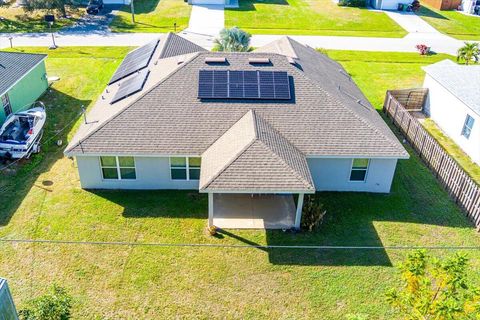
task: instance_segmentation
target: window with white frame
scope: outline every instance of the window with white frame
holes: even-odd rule
[[[197,157],[171,157],[170,160],[171,180],[199,180],[200,174],[201,158]]]
[[[132,180],[136,179],[135,161],[134,157],[122,156],[100,156],[100,162],[103,179],[108,180]]]
[[[350,181],[358,181],[362,182],[366,180],[366,177],[368,169],[369,163],[369,159],[353,159],[352,164],[352,166],[350,176]]]
[[[461,134],[468,139],[470,137],[471,131],[472,131],[475,119],[469,115],[467,114]]]

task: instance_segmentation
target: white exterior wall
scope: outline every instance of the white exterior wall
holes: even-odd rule
[[[409,0],[404,1],[398,0],[381,0],[380,4],[380,8],[376,8],[378,9],[385,10],[397,10],[398,8],[398,4],[401,3],[406,3],[408,4],[412,2]]]
[[[397,163],[397,159],[370,159],[369,165],[365,182],[350,181],[350,176],[352,163],[352,159],[324,158],[307,158],[307,160],[315,186],[317,191],[345,191],[362,192],[389,193],[393,179]]]
[[[442,130],[446,134],[466,153],[471,157],[474,162],[480,163],[480,116],[473,111],[441,85],[427,74],[424,81],[424,87],[429,89],[429,92],[425,107],[425,111],[431,118]],[[474,118],[475,120],[469,139],[461,135],[467,114]]]
[[[172,180],[170,176],[170,165],[168,157],[135,157],[136,176],[136,180],[103,180],[100,166],[99,157],[91,156],[80,156],[76,158],[82,188],[89,189],[185,189],[198,190],[199,180],[184,181],[186,180]]]
[[[199,182],[195,181],[173,180],[170,177],[169,157],[135,157],[136,174],[137,180],[103,180],[100,166],[99,157],[91,156],[78,156],[76,160],[82,188],[89,189],[185,189],[198,190]],[[352,159],[346,158],[307,158],[308,163],[314,182],[317,191],[350,191],[384,193],[389,193],[396,167],[397,159],[371,159],[369,165],[365,182],[349,181],[352,163]]]

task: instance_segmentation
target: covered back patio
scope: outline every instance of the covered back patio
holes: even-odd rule
[[[251,109],[205,151],[202,155],[202,161],[199,188],[200,192],[208,193],[209,205],[209,226],[216,226],[222,228],[246,228],[277,229],[300,228],[304,193],[314,193],[315,189],[305,156],[287,140],[266,121]],[[297,198],[294,202],[294,194]]]
[[[286,194],[251,194],[209,193],[209,225],[213,225],[220,228],[253,229],[287,229],[300,227],[301,212],[303,201],[303,194],[298,196],[299,206],[295,205],[294,195]]]

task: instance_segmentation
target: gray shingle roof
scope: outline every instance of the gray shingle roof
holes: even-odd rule
[[[47,57],[47,55],[41,54],[30,54],[14,52],[8,52],[0,51],[0,95],[4,93],[10,89],[15,83],[26,75],[30,70]]]
[[[287,190],[293,192],[311,192],[315,190],[305,156],[282,136],[279,132],[274,129],[263,119],[250,110],[202,154],[202,164],[199,190],[204,191],[249,191],[253,190],[269,192],[283,192]]]
[[[426,72],[429,75],[451,93],[469,107],[477,113],[480,114],[480,65],[459,65],[450,60],[444,60],[423,68]]]
[[[173,33],[168,33],[165,40],[161,42],[162,50],[160,54],[160,59],[162,59],[191,53],[207,51],[203,48],[177,35]]]
[[[298,65],[291,65],[285,55],[268,53],[223,53],[201,52],[180,67],[166,78],[103,124],[90,132],[76,143],[67,147],[66,154],[196,155],[200,155],[207,149],[249,110],[253,110],[297,149],[307,156],[343,156],[407,158],[408,154],[378,114],[368,103],[366,99],[340,65],[311,49],[298,44]],[[287,71],[293,82],[294,91],[292,101],[219,100],[215,101],[202,101],[197,98],[198,82],[198,73],[200,69],[261,70]],[[227,58],[228,66],[205,64],[205,56],[222,56]],[[269,58],[272,63],[268,66],[251,65],[248,61],[251,56]],[[358,103],[358,98],[364,102]]]

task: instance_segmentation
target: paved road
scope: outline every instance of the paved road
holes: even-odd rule
[[[391,11],[385,13],[410,33],[403,38],[342,37],[336,36],[291,36],[300,42],[316,48],[347,50],[356,50],[394,52],[416,52],[415,45],[420,44],[426,44],[435,52],[455,55],[459,47],[463,46],[463,41],[457,40],[440,33],[415,14]],[[159,34],[145,33],[111,33],[106,25],[111,17],[107,17],[96,27],[92,26],[93,20],[87,20],[75,27],[55,33],[56,44],[60,46],[138,46],[146,43],[159,36]],[[194,5],[188,29],[181,33],[182,36],[207,49],[212,49],[214,37],[223,26],[223,6],[200,6]],[[0,34],[0,49],[10,46],[8,38],[12,36],[13,46],[43,46],[47,47],[52,43],[51,34]],[[278,39],[282,35],[253,35],[251,43],[252,47],[258,47]]]

